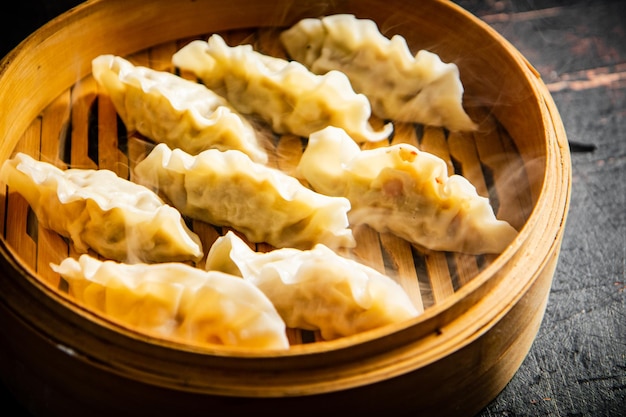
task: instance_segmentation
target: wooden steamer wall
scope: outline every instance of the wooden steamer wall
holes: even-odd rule
[[[292,2],[287,1],[98,1],[84,3],[39,30],[4,59],[0,68],[0,104],[4,110],[0,122],[0,162],[20,151],[62,167],[107,168],[129,179],[134,164],[150,149],[147,141],[126,132],[107,96],[99,96],[90,72],[91,59],[105,52],[125,56],[136,64],[171,71],[170,56],[189,40],[220,32],[230,44],[253,43],[256,49],[275,56],[283,53],[277,42],[278,29],[307,16],[346,12],[376,20],[383,29],[403,34],[414,48],[431,48],[445,60],[458,62],[465,88],[466,109],[481,128],[476,132],[460,134],[421,125],[397,124],[391,143],[407,142],[447,160],[449,172],[465,175],[492,203],[498,214],[521,232],[504,254],[476,256],[420,250],[393,236],[358,228],[355,257],[396,278],[425,313],[413,321],[334,341],[322,341],[317,333],[289,329],[292,346],[286,353],[264,353],[220,347],[204,349],[178,345],[139,334],[78,307],[65,293],[63,282],[48,266],[76,253],[68,241],[40,227],[25,201],[15,193],[3,192],[0,289],[1,349],[0,376],[36,415],[73,415],[78,411],[98,415],[176,414],[195,415],[219,414],[242,415],[263,411],[278,415],[315,415],[328,411],[360,413],[385,412],[397,415],[408,410],[425,415],[473,415],[489,402],[511,378],[528,351],[541,321],[559,251],[569,201],[570,169],[566,138],[557,110],[537,74],[511,45],[473,16],[447,1],[429,1],[412,8],[399,0],[385,1]],[[301,155],[304,139],[287,135],[271,139],[272,164],[290,173]],[[224,230],[194,221],[191,226],[201,237],[206,249]]]

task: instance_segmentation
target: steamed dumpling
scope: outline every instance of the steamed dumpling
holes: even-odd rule
[[[506,221],[497,219],[487,198],[479,195],[473,185],[465,178],[459,175],[448,176],[446,163],[440,158],[407,144],[392,145],[369,150],[361,150],[342,129],[330,127],[312,134],[297,168],[298,175],[305,179],[315,191],[325,194],[349,198],[351,205],[349,216],[351,225],[367,224],[379,232],[390,232],[408,241],[429,249],[477,254],[502,252],[517,235],[517,231]]]
[[[147,138],[157,142],[163,142],[174,148],[179,148],[193,154],[212,148],[223,150],[234,149],[244,152],[252,159],[261,163],[267,162],[268,158],[266,151],[261,144],[252,125],[229,104],[225,99],[203,85],[183,78],[171,73],[134,65],[121,57],[112,55],[100,55],[92,61],[93,75],[100,88],[110,96],[116,110],[129,130],[136,130]]]
[[[3,164],[0,175],[11,191],[17,192],[25,198],[35,213],[39,222],[42,226],[70,239],[78,252],[86,252],[90,248],[107,258],[129,262],[198,261],[203,255],[201,242],[198,236],[189,229],[176,209],[164,203],[152,190],[117,176],[114,172],[106,170],[72,169],[62,170],[47,162],[38,161],[23,153],[19,153]]]
[[[325,74],[332,70],[341,71],[347,75],[355,91],[366,95],[370,101],[374,114],[384,119],[445,127],[451,130],[473,130],[476,126],[462,107],[463,86],[461,82],[458,67],[453,63],[445,63],[435,54],[423,49],[412,55],[404,37],[395,34],[390,40],[380,33],[375,22],[369,19],[360,19],[348,14],[338,14],[320,18],[306,18],[283,32],[280,38],[290,57],[303,64],[316,74]]]
[[[189,43],[173,55],[172,63],[182,70],[192,72],[207,86],[225,96],[234,107],[244,114],[254,114],[266,121],[277,134],[290,133],[304,137],[328,125],[343,127],[358,142],[383,140],[389,136],[393,128],[390,123],[377,131],[370,125],[371,107],[366,97],[355,93],[347,77],[337,70],[324,75],[315,75],[300,63],[262,54],[254,50],[251,45],[228,46],[220,35],[214,34],[206,41],[197,40]]]
[[[334,248],[355,246],[355,241],[352,232],[348,225],[347,211],[351,208],[348,200],[342,197],[332,197],[316,193],[303,185],[296,179],[277,169],[256,163],[239,151],[228,151],[208,150],[194,156],[177,149],[171,150],[164,144],[159,144],[135,168],[136,181],[163,193],[172,204],[186,216],[214,225],[231,227],[241,232],[252,242],[265,242],[277,247],[288,247],[308,248],[318,243],[324,243]]]
[[[267,253],[255,252],[233,233],[229,232],[214,243],[207,257],[206,270],[217,270],[239,275],[259,288],[272,302],[288,327],[319,331],[324,339],[329,340],[354,334],[410,319],[418,315],[417,310],[402,287],[391,278],[349,258],[343,257],[321,244],[304,251],[292,248],[277,249]]]
[[[125,264],[112,261],[102,261],[83,254],[78,260],[66,258],[59,265],[51,264],[52,269],[63,277],[69,285],[69,293],[81,304],[125,326],[155,336],[195,345],[209,345],[213,344],[264,349],[284,349],[289,347],[285,325],[272,304],[256,287],[238,277],[215,271],[206,271],[181,263],[139,264]]]

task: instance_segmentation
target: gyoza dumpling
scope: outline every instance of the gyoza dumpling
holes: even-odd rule
[[[389,232],[428,249],[476,254],[489,253],[500,253],[515,238],[517,231],[507,222],[496,218],[488,199],[479,195],[473,185],[465,178],[459,175],[448,176],[446,163],[439,157],[419,150],[409,144],[400,144],[368,150],[361,150],[342,129],[330,127],[312,134],[297,168],[298,175],[303,177],[314,190],[327,195],[347,197],[353,206],[348,214],[351,225],[367,224],[379,232]]]
[[[9,191],[16,191],[24,197],[35,213],[39,222],[42,226],[70,239],[78,252],[86,252],[90,248],[108,258],[126,262],[198,261],[203,255],[200,238],[187,228],[179,212],[174,208],[166,204],[150,189],[119,177],[114,172],[107,170],[70,169],[62,170],[49,163],[38,161],[23,153],[19,153],[13,158],[5,161],[0,172],[0,177],[9,187]]]
[[[109,261],[104,262],[83,254],[78,260],[67,258],[58,265],[51,264],[52,269],[63,277],[69,285],[69,293],[81,304],[121,324],[148,334],[194,345],[216,344],[264,349],[284,349],[289,347],[285,324],[267,297],[253,285],[238,277],[215,271],[207,272],[182,263],[138,264],[126,264]]]
[[[251,45],[228,46],[220,35],[214,34],[206,41],[196,40],[188,44],[175,53],[172,60],[173,64],[183,70],[192,72],[206,85],[226,97],[233,106],[243,113],[258,115],[268,123],[277,134],[290,133],[305,137],[311,133],[329,125],[343,127],[357,142],[378,141],[387,138],[394,127],[388,123],[381,131],[375,131],[369,122],[371,111],[370,104],[365,96],[355,93],[345,74],[334,71],[322,76],[313,74],[303,64],[265,55],[253,50]]]
[[[229,232],[216,240],[209,252],[206,263],[206,270],[218,270],[241,275],[244,279],[261,289],[274,305],[288,327],[319,331],[324,339],[329,340],[357,333],[410,319],[420,314],[401,286],[389,277],[360,263],[339,255],[320,243],[310,250],[301,251],[293,248],[277,249],[267,253],[255,252],[233,233]]]
[[[309,248],[318,243],[324,243],[332,247],[354,247],[355,241],[352,232],[348,227],[347,211],[351,208],[348,200],[341,197],[331,197],[317,193],[304,186],[296,179],[276,169],[256,163],[239,151],[229,151],[207,150],[195,156],[190,155],[179,149],[171,150],[164,144],[159,144],[134,168],[137,181],[164,194],[170,202],[186,216],[218,226],[229,226],[241,232],[252,242],[265,242],[277,247],[291,246],[301,248]]]
[[[453,63],[444,63],[437,54],[421,49],[414,57],[411,53],[404,37],[395,34],[390,40],[382,35],[373,20],[356,18],[348,14],[339,14],[325,17],[304,19],[282,33],[280,39],[291,57],[307,66],[313,73],[322,74],[338,69],[347,75],[355,91],[364,94],[369,98],[374,114],[384,119],[446,127],[451,130],[474,130],[475,125],[462,107],[463,86],[460,80],[458,67]]]
[[[100,55],[92,61],[93,76],[101,89],[110,96],[116,110],[128,129],[137,131],[146,137],[156,142],[163,142],[174,148],[180,148],[192,154],[211,148],[223,150],[236,149],[245,153],[257,162],[266,163],[268,158],[266,151],[260,144],[254,129],[244,117],[236,112],[225,99],[201,84],[183,78],[171,73],[134,65],[121,57],[110,55]]]

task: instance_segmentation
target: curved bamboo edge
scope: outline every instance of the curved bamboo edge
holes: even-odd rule
[[[438,363],[386,381],[328,394],[267,398],[224,399],[223,397],[203,394],[197,395],[188,391],[165,392],[156,387],[137,384],[98,368],[88,369],[77,367],[67,354],[37,335],[17,333],[28,346],[39,346],[38,353],[42,352],[41,345],[48,349],[34,359],[12,340],[5,340],[0,333],[2,345],[3,358],[12,358],[11,364],[0,363],[4,376],[9,372],[16,394],[34,415],[73,415],[77,412],[94,416],[128,416],[149,413],[156,416],[172,415],[203,416],[210,412],[227,412],[229,416],[246,416],[255,413],[270,412],[276,416],[288,416],[292,415],[313,416],[324,412],[403,415],[410,410],[411,415],[470,416],[482,409],[508,382],[524,358],[536,334],[547,299],[546,287],[550,286],[552,270],[546,269],[522,300],[529,301],[529,305],[519,304],[476,342],[457,351],[445,359],[443,364]],[[120,384],[127,388],[109,403],[102,404],[102,392]],[[501,338],[501,334],[508,332],[513,325],[517,331],[514,338]],[[21,324],[17,326],[10,320],[5,324],[22,333],[27,331]],[[364,398],[375,398],[377,402],[363,401]],[[74,387],[69,391],[62,388],[69,385]],[[446,375],[441,374],[443,367],[447,367]],[[535,315],[527,314],[532,307]],[[53,372],[56,376],[52,377],[46,372]]]
[[[512,253],[517,251],[528,236],[529,232],[524,237],[520,237],[508,251],[508,256],[503,255],[493,267],[478,280],[445,305],[430,312],[416,321],[382,331],[341,341],[324,343],[314,348],[297,349],[286,355],[271,355],[262,359],[270,360],[261,365],[257,363],[252,369],[269,372],[275,366],[298,365],[297,361],[303,356],[313,357],[326,355],[332,349],[334,356],[319,359],[322,365],[329,367],[342,363],[355,345],[361,349],[360,354],[353,357],[353,361],[391,349],[399,348],[418,337],[426,337],[422,342],[438,340],[440,344],[439,357],[432,351],[430,356],[418,365],[414,363],[407,367],[398,366],[393,373],[386,373],[385,377],[404,375],[417,367],[425,366],[434,363],[439,359],[454,352],[457,348],[451,343],[456,339],[450,338],[448,348],[442,340],[452,334],[446,326],[461,312],[466,312],[487,292],[493,290],[498,282],[504,280],[506,274],[498,270],[510,270],[509,263],[513,262]],[[7,258],[11,259],[10,247],[2,246],[5,256],[2,266],[4,270],[12,270],[23,271],[14,279],[19,280],[26,278],[25,282],[20,282],[17,287],[10,288],[5,294],[15,295],[20,302],[33,302],[32,298],[51,314],[55,312],[59,304],[64,306],[71,312],[69,317],[60,316],[56,319],[67,328],[63,330],[61,335],[45,334],[45,328],[49,323],[44,315],[35,315],[31,316],[23,311],[23,306],[13,300],[2,299],[3,304],[41,330],[45,337],[59,337],[61,342],[71,345],[78,329],[93,333],[97,342],[87,341],[87,350],[117,343],[124,345],[130,340],[136,351],[131,353],[129,362],[120,363],[116,357],[115,349],[95,358],[85,355],[84,360],[94,366],[100,366],[120,375],[135,374],[138,379],[153,377],[152,385],[205,392],[211,388],[201,384],[203,376],[198,376],[198,385],[181,387],[175,380],[177,370],[168,370],[167,374],[154,376],[151,369],[147,374],[133,367],[133,355],[145,354],[146,347],[155,358],[165,352],[171,353],[171,344],[157,345],[150,338],[142,339],[133,334],[122,334],[117,328],[111,327],[105,322],[99,322],[85,312],[59,297],[38,282],[31,271],[24,271],[20,263],[15,259],[5,262]],[[17,50],[11,53],[3,62],[0,77],[0,102],[4,102],[2,91],[17,93],[20,89],[9,83],[8,79],[17,75],[11,69],[23,65],[29,68],[38,63],[34,57],[30,62],[25,53],[38,42],[53,35],[65,23],[62,19],[49,26],[38,35],[28,40]],[[221,365],[217,373],[221,373],[221,369],[244,371],[259,357],[256,353],[223,351],[218,349],[214,351],[202,351],[178,352],[173,358],[190,362],[183,365],[195,364],[207,355],[217,355],[217,360],[212,365]],[[90,2],[84,6],[85,9],[93,3],[94,10],[84,11],[82,5],[67,16],[70,24],[80,22],[86,15],[96,19],[100,11],[97,7],[98,2]],[[42,98],[32,109],[25,110],[24,105],[15,106],[14,115],[21,110],[25,112],[20,116],[25,120],[32,120],[45,104]],[[7,127],[7,120],[3,119],[0,123],[0,131],[5,139],[25,129],[19,122]],[[290,391],[281,391],[290,387],[285,383],[278,395],[300,395],[303,387],[296,387]],[[0,155],[6,157],[9,153],[10,141],[3,140],[0,150]],[[330,389],[343,389],[354,386],[346,378],[343,387],[334,386]],[[369,384],[377,381],[377,376],[370,379],[359,380],[357,384]],[[56,88],[65,83],[69,86],[75,79],[60,80]],[[393,334],[395,340],[381,343],[380,339]],[[316,361],[305,364],[305,368],[313,368],[320,364]],[[26,74],[34,83],[38,78],[38,74]],[[112,336],[108,341],[101,340],[103,328],[107,329],[103,336]],[[545,196],[549,190],[547,186],[548,181],[544,181],[544,189],[541,194]],[[237,395],[254,395],[256,394],[237,390]],[[235,384],[240,384],[239,375],[232,375]],[[524,229],[534,229],[538,224],[532,223]],[[378,368],[381,363],[372,363],[372,369]],[[481,331],[475,330],[472,334],[480,337]],[[52,91],[53,87],[48,86],[46,91]],[[221,391],[217,394],[232,395]],[[84,74],[84,68],[76,73]],[[314,385],[307,385],[307,390],[311,388]],[[75,350],[80,357],[80,349]],[[532,214],[533,222],[537,216]],[[560,236],[553,236],[557,241]],[[370,376],[376,374],[368,371]],[[563,218],[559,223],[562,227]],[[226,359],[226,366],[222,362]],[[123,348],[125,354],[129,353]]]

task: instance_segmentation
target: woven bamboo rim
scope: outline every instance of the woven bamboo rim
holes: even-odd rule
[[[3,59],[0,70],[0,103],[5,111],[0,120],[0,162],[18,149],[59,162],[57,137],[67,121],[72,121],[73,135],[87,137],[89,111],[95,97],[89,78],[91,58],[106,52],[132,58],[137,63],[164,65],[167,56],[187,40],[222,31],[232,39],[253,39],[271,50],[272,29],[252,29],[274,24],[285,26],[305,17],[329,12],[352,12],[381,21],[412,38],[418,34],[425,46],[434,45],[443,60],[454,60],[471,75],[481,69],[481,77],[466,75],[464,81],[469,112],[485,127],[473,137],[477,148],[461,146],[463,135],[449,134],[441,129],[423,128],[421,138],[413,126],[401,126],[396,139],[413,141],[450,161],[450,170],[464,168],[485,193],[491,181],[498,192],[501,215],[521,230],[518,236],[502,255],[477,257],[436,253],[421,258],[409,250],[410,261],[405,261],[407,247],[388,236],[380,236],[380,246],[369,249],[362,256],[384,268],[386,255],[401,269],[425,267],[429,281],[408,280],[403,284],[425,311],[415,320],[337,340],[307,343],[297,331],[289,335],[296,344],[286,353],[268,353],[232,348],[194,348],[148,337],[116,325],[79,307],[58,290],[58,278],[44,274],[44,266],[59,254],[45,248],[56,247],[49,234],[38,232],[39,245],[33,241],[25,202],[5,196],[3,237],[0,246],[5,277],[0,283],[4,307],[49,338],[72,349],[78,359],[115,373],[162,387],[223,396],[280,397],[327,393],[389,380],[432,365],[483,338],[512,311],[519,311],[520,299],[527,305],[519,320],[529,322],[512,363],[492,389],[492,396],[506,383],[525,355],[541,320],[562,237],[562,228],[569,203],[571,175],[565,132],[551,97],[537,74],[523,57],[493,30],[453,4],[445,1],[424,2],[418,14],[412,6],[400,2],[342,1],[330,6],[319,0],[299,6],[290,1],[266,2],[231,1],[227,4],[201,0],[183,5],[164,0],[123,2],[97,0],[83,4],[44,26]],[[104,129],[99,136],[110,142],[99,151],[99,167],[121,168],[117,132]],[[528,185],[508,195],[502,175],[513,165],[524,171]],[[71,163],[93,165],[87,143],[72,142]],[[103,99],[97,101],[98,119],[115,120],[110,103]],[[436,32],[442,22],[422,16],[446,16],[449,25],[464,35]],[[293,153],[292,138],[283,138],[285,158],[275,161],[288,167]],[[516,335],[490,342],[509,350]],[[471,56],[476,44],[493,52],[488,55]],[[505,158],[494,162],[485,163],[495,152]],[[369,233],[360,242],[377,241]],[[511,73],[509,82],[497,76]],[[517,137],[522,132],[528,133],[529,139]],[[485,166],[492,174],[485,180]]]

